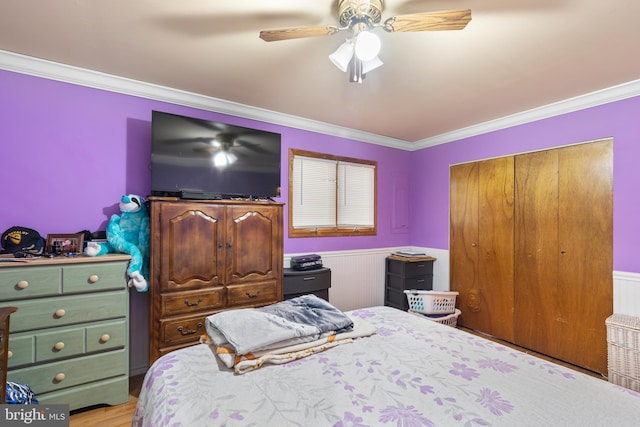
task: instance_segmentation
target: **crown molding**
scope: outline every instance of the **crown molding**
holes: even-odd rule
[[[499,130],[548,118],[585,109],[596,106],[633,97],[640,95],[640,79],[575,97],[522,112],[500,118],[417,141],[413,146],[414,150],[442,144]]]
[[[410,148],[410,142],[329,124],[300,117],[281,113],[189,92],[126,78],[5,51],[0,50],[0,69],[112,92],[135,96],[220,113],[286,126],[294,128],[406,150]]]
[[[555,116],[599,105],[640,95],[640,80],[634,81],[508,116],[439,135],[414,142],[405,141],[312,120],[180,90],[126,78],[0,50],[0,69],[117,93],[129,95],[241,117],[363,142],[411,151],[417,150]]]

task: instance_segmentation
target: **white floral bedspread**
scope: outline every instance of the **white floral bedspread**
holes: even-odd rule
[[[203,344],[170,353],[155,362],[145,377],[132,425],[156,427],[165,426],[322,426],[364,427],[369,426],[473,426],[477,425],[519,427],[524,426],[640,426],[640,394],[461,331],[389,307],[374,307],[348,312],[351,317],[364,319],[377,327],[377,334],[285,365],[268,366],[243,375],[236,375],[218,361],[208,346]]]

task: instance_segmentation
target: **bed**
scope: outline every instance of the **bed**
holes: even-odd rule
[[[586,375],[455,328],[389,307],[373,307],[346,312],[350,318],[375,326],[375,334],[284,364],[268,364],[244,374],[236,374],[215,356],[212,344],[201,344],[172,352],[158,359],[146,373],[132,423],[133,426],[383,426],[574,426],[637,426],[640,418],[640,394],[592,376]]]

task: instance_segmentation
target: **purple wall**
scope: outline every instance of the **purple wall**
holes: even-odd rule
[[[11,226],[18,225],[36,229],[43,235],[55,233],[73,233],[83,230],[103,230],[111,214],[118,212],[117,204],[122,194],[133,193],[145,196],[150,193],[150,176],[148,167],[150,160],[151,110],[158,110],[282,133],[282,201],[286,202],[288,187],[288,148],[295,148],[378,161],[378,235],[355,238],[335,237],[285,239],[285,253],[299,253],[321,251],[376,248],[407,245],[410,239],[407,228],[399,230],[393,226],[398,217],[408,219],[409,202],[396,206],[389,202],[396,188],[407,185],[409,152],[311,132],[125,95],[0,70],[0,151],[3,198],[0,208],[0,233]]]
[[[412,199],[410,217],[412,232],[410,245],[448,249],[448,191],[449,165],[453,164],[611,137],[614,141],[614,270],[640,273],[640,257],[637,250],[640,237],[640,142],[640,96],[596,107],[453,142],[421,150],[410,158],[412,193],[422,195]]]
[[[410,245],[447,249],[448,245],[448,171],[451,164],[610,137],[614,137],[614,268],[621,271],[640,272],[640,260],[634,245],[640,237],[640,169],[637,165],[640,154],[640,97],[625,100],[421,150],[411,152],[194,109],[0,70],[0,173],[4,181],[2,202],[0,206],[0,233],[14,224],[34,228],[44,235],[51,233],[73,233],[84,229],[103,230],[110,215],[117,212],[117,203],[121,195],[127,193],[148,194],[150,185],[148,165],[150,159],[151,113],[153,109],[278,132],[282,134],[282,191],[285,196],[288,190],[288,148],[296,148],[378,161],[378,236],[285,239],[285,253],[378,248]]]

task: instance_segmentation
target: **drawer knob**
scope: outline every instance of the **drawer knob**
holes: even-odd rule
[[[55,311],[55,315],[57,318],[61,318],[61,317],[65,316],[66,312],[66,310],[64,309],[59,309]]]
[[[90,283],[94,283],[98,282],[99,278],[99,276],[94,274],[90,276],[89,277],[89,281]]]
[[[20,289],[25,289],[29,286],[29,282],[25,280],[22,280],[17,283],[17,287]]]
[[[54,349],[57,351],[61,351],[65,346],[64,342],[58,342],[54,345]]]
[[[13,353],[10,349],[7,353],[7,357],[8,359],[12,357],[13,355]]]
[[[109,341],[110,339],[110,335],[108,334],[103,334],[100,338],[100,342],[103,343],[105,343]]]
[[[56,382],[60,382],[64,380],[66,376],[64,373],[57,373],[54,378]]]
[[[260,291],[258,291],[254,293],[247,292],[245,293],[247,297],[252,298],[256,298],[260,295]]]

